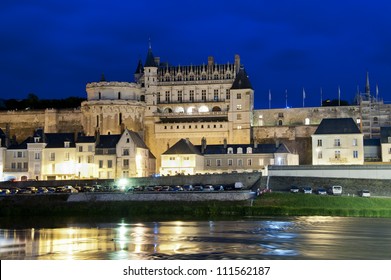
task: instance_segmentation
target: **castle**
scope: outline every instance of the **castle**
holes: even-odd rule
[[[351,118],[356,121],[365,138],[380,138],[380,127],[391,125],[391,106],[371,95],[368,75],[365,94],[357,93],[357,105],[347,106],[268,109],[254,110],[254,90],[238,55],[235,55],[234,60],[225,64],[216,63],[213,57],[208,57],[207,63],[200,65],[182,65],[174,66],[153,55],[150,46],[144,63],[139,61],[134,74],[134,82],[106,81],[103,74],[99,82],[91,82],[86,85],[87,98],[80,107],[71,110],[17,111],[0,112],[0,128],[8,128],[8,137],[15,135],[17,140],[22,141],[33,134],[37,128],[42,128],[45,133],[78,133],[83,132],[85,136],[108,135],[121,135],[125,130],[135,132],[140,136],[157,160],[156,167],[157,172],[161,165],[161,155],[184,137],[197,146],[204,138],[209,145],[237,144],[264,144],[283,143],[292,152],[300,155],[300,164],[312,164],[311,136],[324,118]]]

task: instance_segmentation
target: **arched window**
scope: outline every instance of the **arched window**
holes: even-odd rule
[[[228,155],[229,154],[233,154],[233,148],[231,147],[230,146],[227,150]]]
[[[309,118],[305,118],[305,125],[309,125],[310,123],[310,119]]]
[[[279,126],[282,126],[283,124],[282,120],[279,120],[278,123]]]
[[[212,112],[217,112],[222,111],[220,107],[218,106],[216,106],[212,108]]]

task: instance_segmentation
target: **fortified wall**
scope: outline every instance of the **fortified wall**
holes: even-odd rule
[[[31,136],[36,128],[44,128],[44,131],[48,133],[83,131],[82,122],[82,115],[80,109],[60,109],[30,110],[20,111],[16,110],[12,111],[4,111],[0,112],[0,127],[5,132],[7,125],[9,125],[10,132],[10,136],[15,137],[18,142],[25,140],[27,137]]]
[[[316,130],[323,118],[344,118],[349,117],[355,120],[360,119],[360,110],[359,106],[337,106],[335,107],[319,107],[297,108],[266,109],[258,110],[254,110],[253,115],[253,139],[259,143],[283,143],[289,148],[291,152],[299,154],[299,165],[312,164],[312,143],[311,136]]]

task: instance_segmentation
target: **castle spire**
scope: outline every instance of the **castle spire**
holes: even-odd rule
[[[370,97],[368,96],[370,96],[370,89],[369,74],[367,70],[366,77],[366,83],[365,90],[366,96]]]
[[[155,64],[155,59],[153,55],[150,40],[149,42],[149,46],[147,55],[144,67],[157,67],[156,62]]]

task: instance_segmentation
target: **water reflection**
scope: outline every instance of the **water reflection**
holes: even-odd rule
[[[179,221],[134,223],[123,220],[117,223],[99,223],[94,226],[83,224],[70,224],[66,227],[54,228],[0,229],[0,259],[58,259],[65,260],[94,259],[391,259],[391,219],[343,218],[321,217],[300,217],[287,219],[265,219],[234,221]]]

